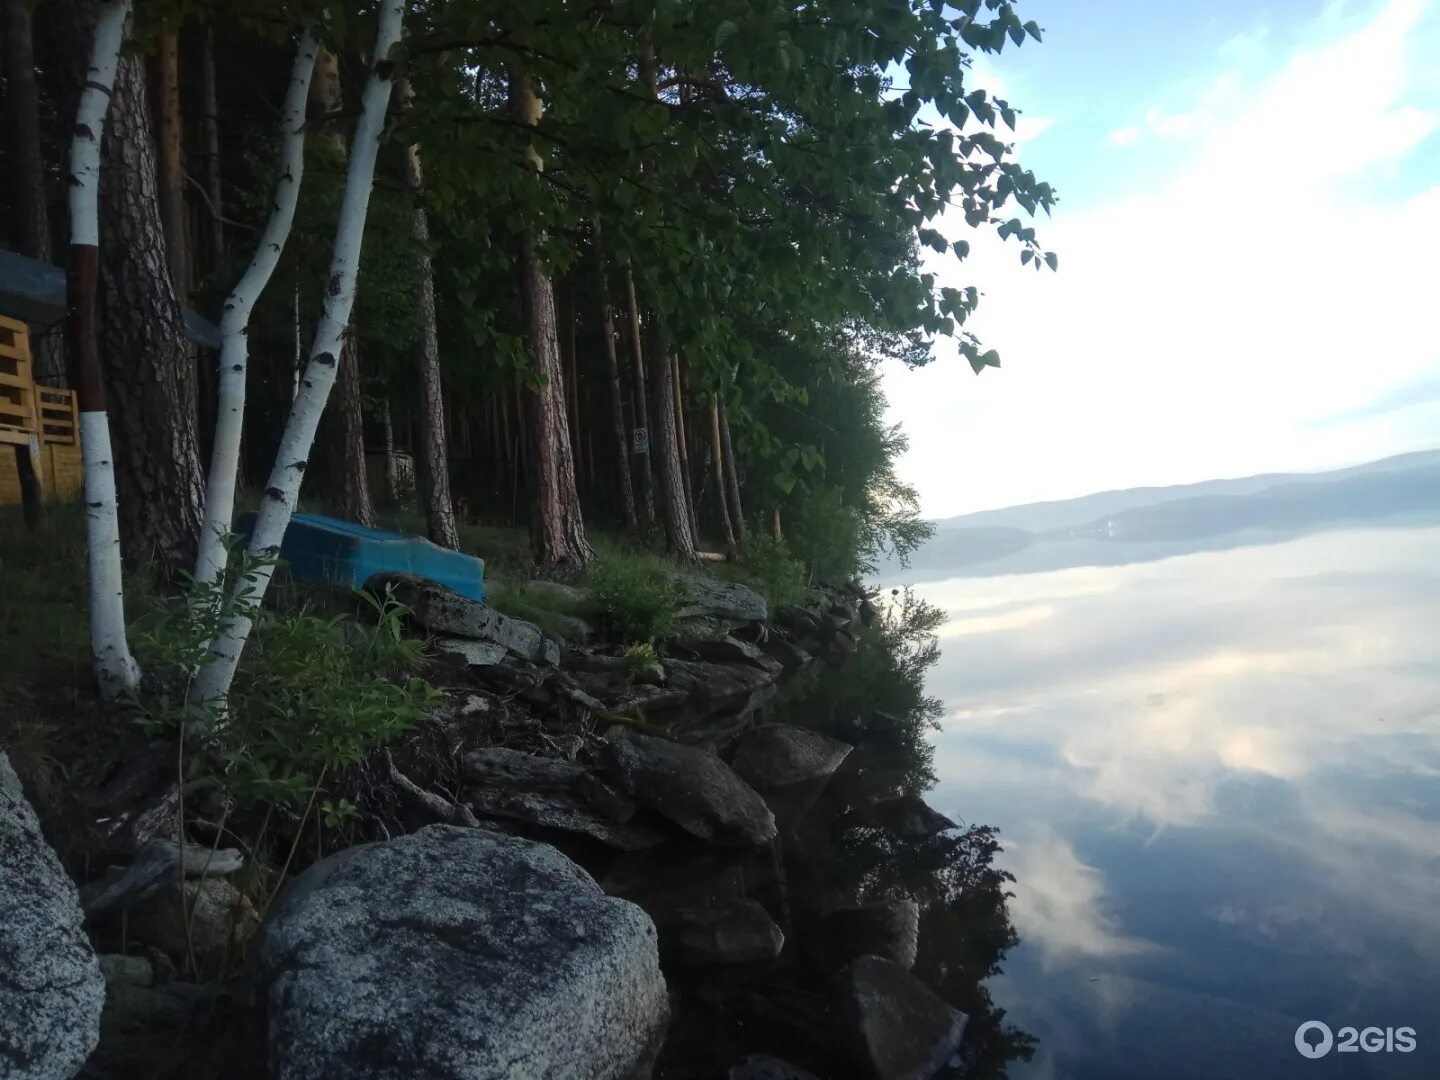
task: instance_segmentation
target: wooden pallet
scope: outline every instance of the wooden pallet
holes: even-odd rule
[[[84,488],[76,396],[74,391],[35,385],[27,324],[0,316],[0,449],[0,505],[19,505],[22,500],[19,473],[12,446],[26,448],[30,452],[44,499],[69,500]]]

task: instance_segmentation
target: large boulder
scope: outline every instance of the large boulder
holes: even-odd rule
[[[630,732],[617,726],[606,733],[601,754],[601,766],[629,796],[701,839],[717,844],[741,846],[765,843],[776,835],[775,818],[763,799],[724,762],[708,750]]]
[[[655,928],[641,908],[605,895],[585,872],[550,846],[480,830],[436,825],[404,837],[348,851],[312,866],[283,894],[260,939],[256,965],[268,993],[271,1069],[280,1080],[387,1080],[399,1077],[444,1077],[456,1080],[545,1077],[561,1080],[605,1080],[643,1073],[659,1046],[668,1018],[667,990],[659,969]]]
[[[883,958],[868,956],[858,959],[842,974],[837,984],[832,1009],[835,1040],[841,1057],[857,1075],[870,1080],[929,1080],[956,1054],[964,1035],[968,1017],[947,1004],[905,969]]]
[[[152,944],[176,960],[184,959],[192,950],[202,972],[213,972],[242,955],[244,947],[259,926],[259,917],[251,901],[233,885],[220,877],[170,882],[162,889],[135,904],[128,912],[127,933],[135,939]]]
[[[97,958],[82,927],[83,918],[76,888],[41,834],[39,823],[6,756],[0,752],[0,1075],[9,1080],[68,1080],[77,1073],[98,1042],[106,987]]]
[[[523,788],[568,787],[574,785],[585,771],[584,767],[562,759],[531,754],[508,748],[491,746],[475,749],[462,757],[462,769],[467,780],[496,787]]]
[[[684,692],[688,698],[702,704],[714,704],[744,697],[774,682],[775,677],[771,672],[750,664],[666,659],[663,663],[666,688]]]
[[[681,909],[664,922],[661,929],[662,944],[668,953],[684,963],[705,965],[761,963],[774,960],[784,948],[784,934],[763,906],[751,899],[729,899],[705,908]]]
[[[831,775],[850,753],[852,746],[806,728],[780,724],[758,727],[744,736],[731,763],[738,774],[753,786],[762,790],[811,780]]]
[[[369,591],[383,594],[388,586],[392,589],[394,598],[409,608],[411,618],[430,633],[491,642],[530,662],[554,666],[559,663],[559,645],[546,637],[534,624],[506,616],[481,602],[473,600],[441,585],[409,574],[387,573],[372,577],[365,585]]]
[[[696,573],[680,573],[675,579],[683,595],[682,606],[676,614],[680,617],[703,616],[740,623],[761,622],[767,620],[768,610],[765,599],[747,586]]]
[[[908,970],[915,964],[918,948],[919,908],[915,901],[906,899],[896,901],[831,909],[821,920],[821,931],[829,954],[842,964],[865,955],[880,956]]]

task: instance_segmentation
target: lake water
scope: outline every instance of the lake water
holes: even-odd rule
[[[1354,528],[1137,564],[989,576],[917,583],[917,593],[950,613],[928,689],[946,703],[931,804],[958,819],[1000,825],[1004,866],[1017,876],[1011,910],[1021,941],[990,986],[997,1004],[1040,1042],[1032,1063],[1011,1066],[1014,1077],[1440,1077],[1440,527]],[[1295,1029],[1309,1019],[1343,1027],[1414,1028],[1414,1052],[1339,1052],[1309,1061],[1295,1050]]]

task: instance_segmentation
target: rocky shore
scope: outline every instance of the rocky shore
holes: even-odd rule
[[[785,881],[799,837],[880,837],[886,851],[953,835],[956,826],[912,795],[857,796],[836,778],[863,774],[867,727],[885,725],[884,714],[847,720],[847,739],[771,719],[782,682],[816,665],[836,678],[877,609],[860,589],[837,590],[812,607],[769,612],[760,596],[740,585],[685,575],[681,629],[662,656],[648,657],[597,642],[582,620],[561,643],[532,625],[414,578],[375,581],[408,607],[413,632],[428,637],[443,701],[420,727],[345,778],[364,814],[310,842],[296,825],[300,870],[265,907],[246,876],[249,859],[214,823],[194,821],[192,835],[176,837],[171,745],[141,746],[80,809],[92,826],[63,851],[79,891],[46,841],[13,773],[0,756],[0,970],[0,1038],[0,1074],[18,1079],[166,1075],[165,1052],[195,1055],[186,1076],[285,1078],[720,1077],[739,1080],[841,1076],[924,1079],[958,1067],[967,1019],[914,975],[921,914],[914,901],[858,881],[807,892]],[[754,1046],[715,1042],[704,1026],[736,986],[762,995],[802,988],[815,1030],[796,1051],[757,1031]]]

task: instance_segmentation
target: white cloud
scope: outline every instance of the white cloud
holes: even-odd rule
[[[1333,426],[1316,424],[1434,371],[1440,359],[1430,322],[1434,251],[1440,248],[1440,185],[1402,198],[1384,198],[1370,181],[1391,177],[1435,126],[1440,99],[1411,99],[1429,56],[1415,41],[1434,38],[1420,0],[1395,0],[1360,30],[1293,55],[1265,82],[1249,86],[1228,75],[1214,81],[1189,110],[1152,113],[1142,129],[1113,131],[1111,144],[1137,144],[1145,134],[1184,135],[1194,149],[1183,172],[1153,190],[1132,192],[1041,224],[1041,240],[1060,254],[1060,273],[1038,275],[1018,265],[1018,250],[946,222],[942,226],[975,242],[964,271],[942,271],[958,284],[980,283],[985,295],[972,327],[1003,354],[1005,368],[976,379],[960,359],[944,355],[927,369],[886,373],[893,416],[904,423],[913,445],[901,469],[920,488],[926,513],[936,516],[1133,484],[1176,482],[1274,469],[1330,467],[1434,442],[1440,402]],[[1116,187],[1124,184],[1127,155],[1115,155]]]

